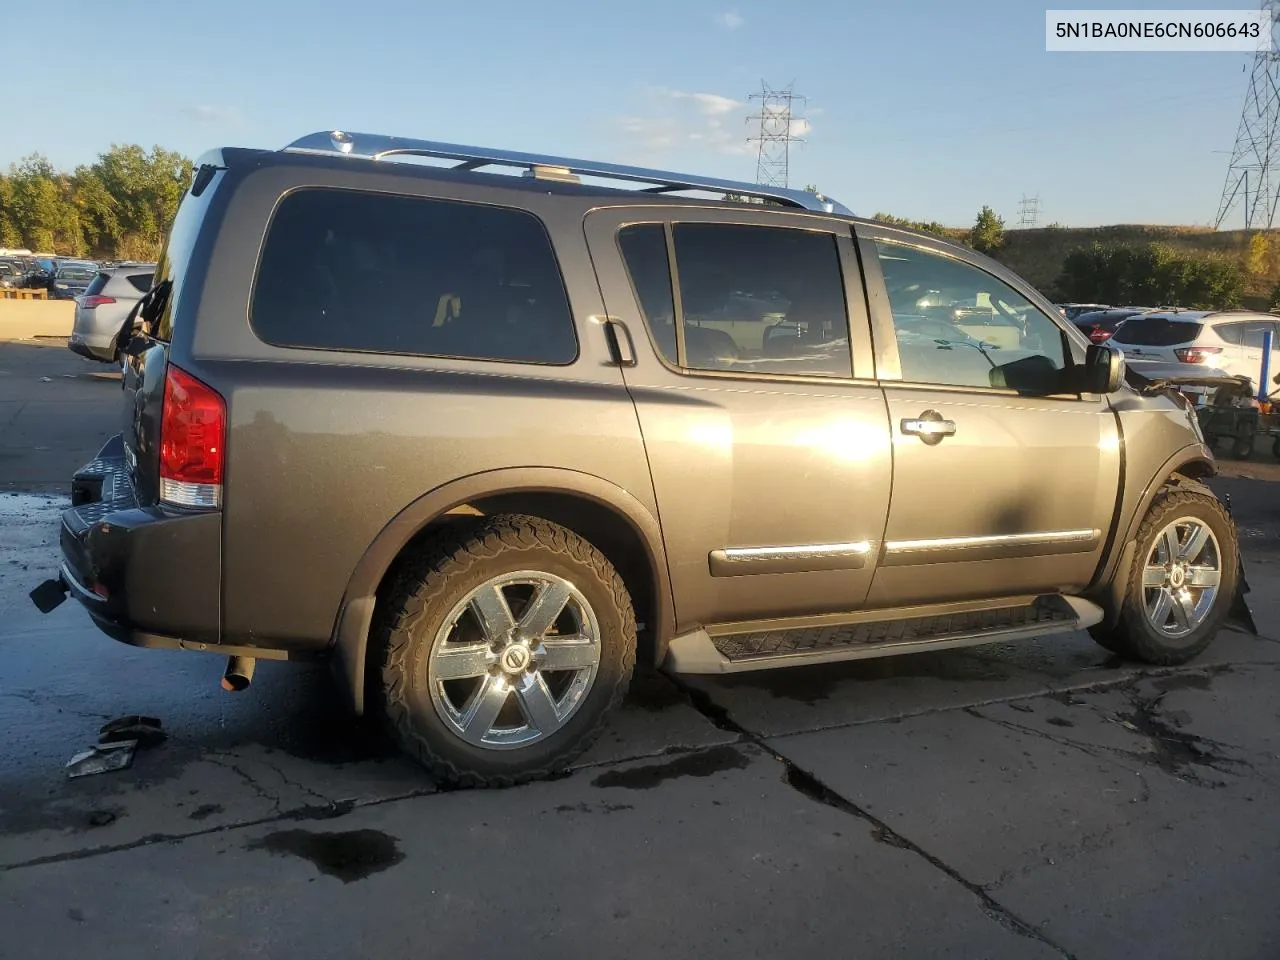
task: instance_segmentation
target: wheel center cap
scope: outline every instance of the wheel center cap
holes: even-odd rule
[[[531,661],[531,655],[528,648],[520,644],[515,644],[506,648],[502,654],[500,660],[503,670],[513,674],[523,672],[529,665]]]
[[[1186,576],[1185,572],[1181,566],[1174,566],[1169,573],[1169,578],[1170,586],[1176,589],[1181,588],[1184,584]]]

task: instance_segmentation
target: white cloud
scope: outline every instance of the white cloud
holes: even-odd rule
[[[701,92],[690,92],[660,88],[656,88],[653,92],[662,97],[691,102],[699,112],[708,117],[720,116],[743,108],[743,102],[720,94]]]
[[[741,28],[745,23],[745,19],[736,11],[731,10],[714,15],[714,19],[717,25],[724,29],[732,31]]]
[[[734,156],[754,155],[755,147],[746,141],[749,133],[744,121],[748,111],[744,102],[725,95],[709,92],[694,92],[655,87],[645,91],[649,111],[615,118],[613,125],[646,154],[646,162],[658,162],[664,154],[678,151],[680,147]]]
[[[205,105],[195,105],[182,108],[183,115],[190,119],[202,124],[226,126],[238,125],[243,121],[239,111],[232,107]]]

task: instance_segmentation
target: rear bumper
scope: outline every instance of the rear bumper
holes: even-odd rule
[[[114,337],[109,334],[104,335],[91,331],[82,330],[77,326],[72,332],[68,339],[68,346],[73,352],[90,359],[109,362],[114,359],[115,349]]]
[[[72,594],[86,608],[97,625],[116,640],[140,646],[192,646],[198,649],[219,643],[221,516],[216,513],[186,513],[155,505],[139,506],[124,463],[122,441],[118,435],[106,444],[95,459],[76,473],[72,483],[72,507],[64,512],[61,523],[62,576]]]

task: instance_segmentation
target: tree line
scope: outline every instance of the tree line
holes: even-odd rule
[[[1183,252],[1160,242],[1141,244],[1095,244],[1070,251],[1064,259],[1060,275],[1048,293],[1060,301],[1185,307],[1199,309],[1227,309],[1241,304],[1247,275],[1240,264],[1221,256]],[[978,251],[999,260],[1006,241],[1004,220],[989,206],[983,206],[968,232],[930,221],[915,221],[877,212],[872,219],[937,235],[953,241],[962,241]],[[1258,233],[1251,239],[1247,267],[1250,274],[1262,273],[1269,253],[1266,236]],[[1272,307],[1280,306],[1280,284],[1271,292]]]
[[[114,145],[94,161],[69,172],[57,170],[42,154],[29,155],[0,174],[0,246],[78,257],[151,260],[157,257],[193,170],[190,158],[157,146],[148,151],[136,144]],[[1217,308],[1236,306],[1244,293],[1245,275],[1240,265],[1223,258],[1181,252],[1159,243],[1136,245],[1101,245],[1077,249],[1068,254],[1052,295],[1062,300]],[[963,243],[998,259],[1006,243],[1005,224],[989,205],[982,208],[968,232],[931,221],[916,221],[876,212],[875,220],[920,230]],[[1258,234],[1249,248],[1249,270],[1267,258],[1266,238]],[[807,183],[805,190],[819,194],[818,186]],[[1280,286],[1271,297],[1280,306]]]
[[[192,160],[156,145],[149,152],[137,144],[114,145],[93,163],[80,166],[70,173],[58,170],[41,154],[29,155],[0,174],[0,246],[75,257],[152,260],[157,257],[192,172]]]

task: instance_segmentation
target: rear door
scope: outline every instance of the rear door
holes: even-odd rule
[[[588,243],[610,316],[628,330],[636,361],[623,372],[639,417],[651,472],[671,571],[679,628],[844,611],[862,607],[874,574],[889,502],[891,472],[889,431],[883,395],[876,382],[864,295],[848,223],[819,216],[765,211],[634,206],[593,212],[586,221]]]
[[[156,503],[159,497],[159,457],[160,427],[169,354],[174,337],[191,336],[183,321],[183,291],[202,281],[202,277],[192,277],[192,254],[225,171],[211,167],[201,167],[181,203],[154,276],[154,284],[138,310],[142,328],[126,353],[122,370],[124,455],[141,505]]]
[[[861,224],[857,227],[877,343],[890,347],[880,366],[893,436],[894,484],[882,558],[867,601],[869,606],[894,606],[1068,592],[1085,587],[1093,576],[1113,514],[1119,486],[1120,442],[1115,418],[1103,397],[1066,393],[1067,370],[1085,350],[1029,296],[989,270],[985,261],[966,259],[951,248],[899,232]],[[1009,319],[1020,331],[1016,346],[995,346],[973,339],[957,321],[980,304]]]
[[[1239,369],[1229,369],[1228,372],[1249,377],[1255,384],[1259,384],[1262,374],[1264,347],[1267,334],[1271,334],[1271,355],[1268,366],[1268,378],[1277,374],[1277,363],[1280,359],[1280,354],[1277,350],[1280,345],[1280,339],[1276,335],[1276,323],[1260,318],[1243,321],[1235,325],[1239,328],[1241,363]],[[1221,326],[1214,328],[1221,334]]]

